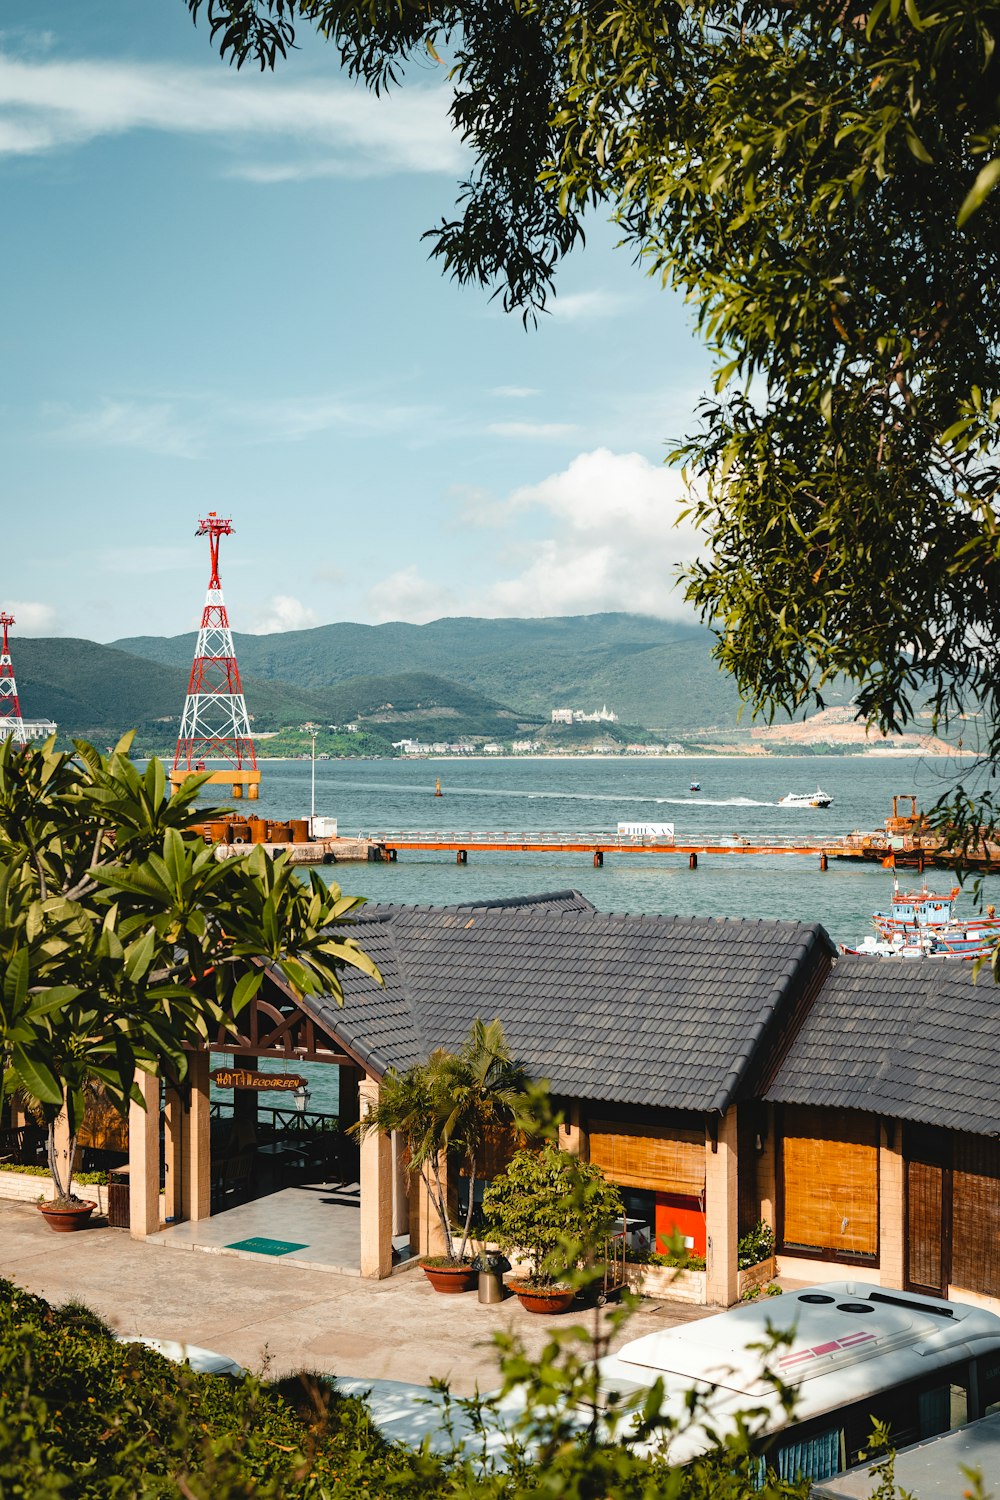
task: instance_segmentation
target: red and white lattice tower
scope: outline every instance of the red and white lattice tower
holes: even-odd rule
[[[11,738],[18,744],[26,744],[26,738],[15,676],[9,648],[8,631],[15,622],[13,615],[0,611],[0,625],[2,629],[2,651],[0,655],[0,740]]]
[[[230,784],[233,797],[241,797],[245,786],[250,799],[257,798],[260,779],[247,711],[219,575],[219,547],[221,537],[233,534],[232,522],[211,512],[199,522],[197,536],[208,536],[211,555],[211,573],[197,641],[171,775],[172,784],[179,785],[186,776],[204,771],[207,758],[228,760],[231,769],[213,771],[211,781]]]

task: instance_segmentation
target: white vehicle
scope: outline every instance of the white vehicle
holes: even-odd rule
[[[233,1378],[242,1378],[246,1372],[241,1366],[227,1356],[199,1347],[148,1336],[117,1334],[117,1342],[141,1344],[177,1364],[187,1364],[194,1372],[229,1376]]]
[[[870,1439],[873,1418],[888,1422],[895,1448],[953,1429],[1000,1407],[1000,1317],[984,1309],[855,1282],[824,1284],[758,1302],[636,1340],[598,1363],[604,1395],[640,1396],[659,1378],[665,1383],[664,1412],[682,1424],[668,1446],[667,1459],[681,1464],[712,1446],[705,1425],[721,1433],[736,1430],[738,1413],[765,1412],[760,1447],[768,1465],[784,1478],[828,1479],[859,1464]],[[797,1395],[790,1419],[766,1375],[764,1357],[751,1346],[768,1343],[768,1327],[792,1333],[791,1343],[770,1355],[770,1367]],[[705,1420],[686,1420],[686,1394],[693,1389],[706,1397]]]
[[[795,808],[827,808],[832,804],[833,798],[818,787],[814,793],[801,793],[789,792],[783,797],[779,799],[779,806]]]

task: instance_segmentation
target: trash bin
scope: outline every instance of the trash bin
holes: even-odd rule
[[[130,1229],[130,1190],[129,1167],[110,1169],[108,1176],[108,1203],[107,1218],[109,1227]]]
[[[482,1304],[491,1304],[503,1302],[506,1292],[501,1271],[480,1270],[478,1276],[478,1301]]]

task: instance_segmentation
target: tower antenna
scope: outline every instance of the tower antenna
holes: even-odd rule
[[[230,768],[212,771],[211,782],[229,784],[233,798],[241,798],[245,789],[250,800],[258,797],[260,778],[219,572],[219,539],[234,533],[231,519],[221,518],[213,511],[199,521],[196,535],[209,537],[211,571],[170,779],[176,788],[187,776],[205,771],[208,758],[227,761]]]
[[[24,745],[27,741],[13,666],[9,648],[8,631],[15,623],[14,615],[0,611],[0,625],[2,629],[2,650],[0,654],[0,740],[11,737],[16,744]]]

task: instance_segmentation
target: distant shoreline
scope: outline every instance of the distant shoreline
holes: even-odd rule
[[[846,751],[842,753],[811,752],[806,749],[786,754],[769,752],[732,750],[676,753],[659,755],[631,755],[600,752],[562,752],[509,755],[455,754],[444,753],[395,757],[354,756],[317,758],[317,764],[340,764],[353,761],[378,762],[388,764],[441,764],[475,762],[599,761],[638,763],[646,762],[669,763],[697,760],[747,760],[776,762],[797,759],[841,761],[851,759],[880,759],[888,761],[905,758],[936,759],[968,759],[976,757],[977,752],[967,750],[929,751],[914,746],[897,749],[871,749]],[[312,764],[309,756],[257,756],[258,763],[291,764]],[[206,760],[206,764],[225,763]]]

